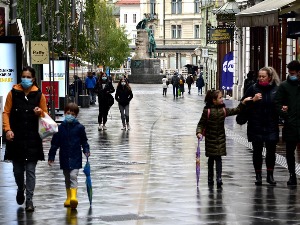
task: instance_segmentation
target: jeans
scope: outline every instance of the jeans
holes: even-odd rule
[[[23,161],[21,162],[17,161],[13,161],[13,171],[15,179],[16,185],[17,183],[18,190],[23,190],[24,188],[24,172],[26,172],[26,201],[32,201],[33,196],[35,187],[36,180],[35,171],[37,163],[37,161]]]
[[[92,88],[87,88],[87,94],[88,94],[90,99],[90,103],[93,104],[96,102],[96,97],[94,91],[94,89]]]
[[[99,105],[99,109],[98,122],[99,126],[102,122],[103,124],[104,125],[105,125],[107,121],[107,118],[110,107],[106,106],[103,106]]]
[[[63,173],[65,177],[65,185],[66,189],[71,188],[77,188],[78,186],[78,179],[77,179],[78,177],[79,169],[74,169],[72,170],[63,170]]]
[[[119,108],[121,115],[122,124],[125,125],[125,120],[127,124],[128,122],[129,124],[129,104],[125,106],[123,106],[120,104],[119,103]]]

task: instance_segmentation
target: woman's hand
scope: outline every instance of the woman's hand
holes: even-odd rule
[[[248,101],[250,101],[254,99],[252,97],[249,97],[245,98],[242,102],[242,104],[244,104]]]
[[[280,109],[284,112],[287,112],[288,110],[288,106],[282,106],[282,109]]]
[[[13,131],[10,130],[6,132],[6,140],[11,141],[13,141],[14,137],[14,135]]]
[[[40,116],[42,112],[42,109],[38,107],[35,107],[33,110],[35,114],[35,115]]]
[[[53,166],[52,165],[54,162],[55,161],[49,160],[48,163],[49,166]]]
[[[89,151],[88,153],[85,153],[86,158],[87,157],[91,156],[90,155]]]
[[[262,99],[262,94],[260,93],[256,93],[254,97],[253,96],[253,101],[257,101]]]

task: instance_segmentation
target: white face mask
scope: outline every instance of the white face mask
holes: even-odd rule
[[[124,86],[125,86],[126,82],[121,82],[121,85]]]

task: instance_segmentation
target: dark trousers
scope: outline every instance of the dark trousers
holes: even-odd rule
[[[163,88],[163,95],[167,96],[166,95],[167,91],[167,88]]]
[[[188,84],[188,92],[190,95],[191,88],[191,84]]]
[[[209,156],[208,159],[208,179],[209,179],[213,180],[214,172],[213,173],[214,167],[214,161],[216,161],[216,170],[217,180],[221,180],[222,172],[222,160],[221,156]]]
[[[264,143],[264,142],[252,142],[253,150],[253,162],[254,168],[256,172],[260,172],[262,170],[262,166],[263,160],[262,154]],[[276,157],[275,153],[276,151],[276,146],[277,142],[273,141],[274,142],[265,142],[266,151],[266,156],[265,161],[267,169],[268,170],[274,170],[275,163]]]
[[[178,97],[178,86],[177,85],[173,85],[173,95],[175,99],[175,96]]]
[[[105,125],[107,121],[107,117],[110,107],[104,106],[100,106],[99,104],[99,111],[98,120],[98,124],[104,123],[102,124]]]
[[[295,150],[297,146],[298,141],[289,141],[287,142],[286,143],[286,156],[288,167],[289,172],[290,174],[294,174],[295,172]]]

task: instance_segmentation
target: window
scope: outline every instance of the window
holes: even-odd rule
[[[182,12],[182,0],[172,0],[171,5],[171,13],[174,14],[181,14]]]
[[[156,7],[155,9],[156,1],[157,0],[150,0],[150,14],[153,15],[156,13]]]
[[[172,39],[175,39],[176,37],[176,25],[172,25],[171,28],[172,35]]]
[[[177,0],[177,14],[181,14],[182,12],[182,0]]]
[[[200,13],[200,8],[199,10],[200,6],[200,0],[194,0],[194,5],[195,7],[194,12],[196,13]]]
[[[172,4],[171,2],[172,6],[171,4],[172,14],[176,14],[176,0],[172,0]]]
[[[200,38],[200,26],[199,25],[195,25],[194,28],[194,38],[196,39]]]
[[[136,23],[136,14],[133,14],[133,23]]]
[[[127,14],[124,14],[124,23],[127,23]]]
[[[181,29],[181,25],[177,25],[177,38],[181,38],[181,33],[182,33]]]
[[[182,33],[182,29],[181,25],[172,25],[171,28],[171,35],[172,39],[177,39],[181,38]]]

